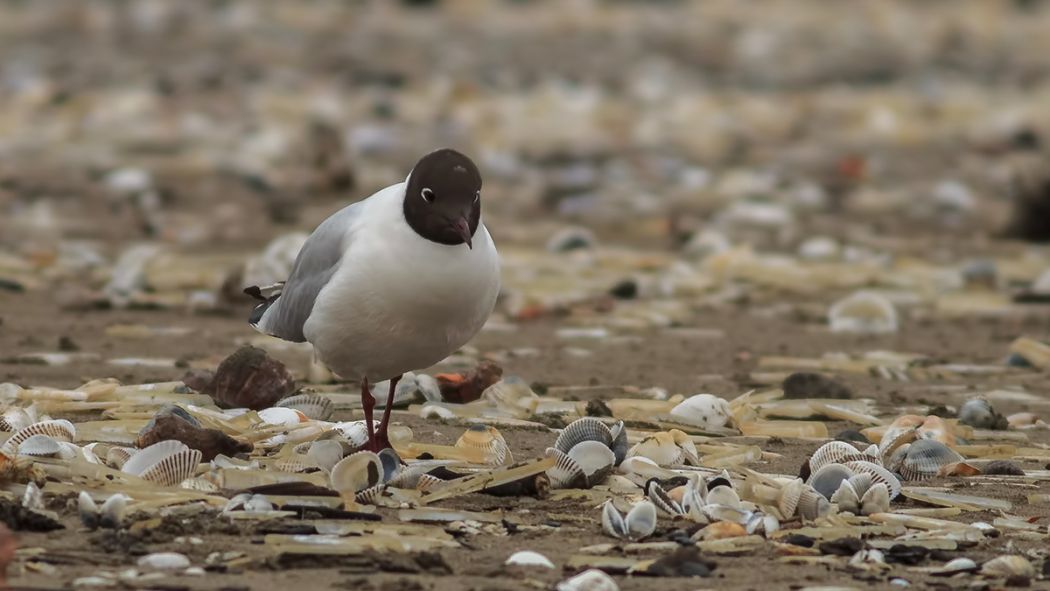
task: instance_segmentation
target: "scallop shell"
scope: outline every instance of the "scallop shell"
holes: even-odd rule
[[[62,449],[60,442],[49,436],[37,434],[27,438],[17,447],[17,454],[42,457],[49,457],[58,455]]]
[[[547,448],[546,453],[547,457],[553,457],[557,459],[555,465],[546,471],[551,487],[556,489],[579,488],[587,488],[587,478],[582,467],[565,453],[555,448]]]
[[[607,501],[603,507],[602,514],[602,522],[603,530],[608,534],[619,539],[638,541],[651,535],[655,530],[657,522],[657,513],[656,506],[647,499],[634,505],[627,515],[623,516],[616,510],[611,501]]]
[[[105,460],[107,464],[116,469],[121,469],[128,460],[137,450],[130,447],[111,447],[106,454]]]
[[[344,456],[343,444],[335,440],[317,440],[309,443],[308,449],[305,454],[309,459],[322,469],[329,472]]]
[[[586,441],[597,441],[612,449],[613,443],[613,435],[610,428],[601,420],[591,417],[582,417],[567,425],[558,436],[553,447],[566,453],[579,443]]]
[[[866,461],[851,461],[844,465],[857,474],[863,473],[871,476],[873,483],[882,483],[887,487],[890,500],[895,499],[900,493],[902,488],[901,481],[889,470],[875,463]]]
[[[810,458],[809,463],[811,473],[815,473],[825,466],[832,464],[842,464],[849,461],[858,460],[865,460],[869,461],[873,458],[866,453],[859,450],[852,445],[846,442],[838,440],[833,440],[826,443],[816,450]]]
[[[813,519],[826,514],[830,511],[830,504],[824,496],[811,487],[803,483],[801,479],[796,479],[783,486],[778,499],[778,509],[785,518],[790,518],[796,515],[805,519]]]
[[[842,483],[854,475],[853,471],[844,465],[836,463],[832,463],[823,466],[812,474],[807,481],[808,484],[827,498],[832,500],[832,497],[840,487]]]
[[[933,439],[921,439],[911,444],[906,448],[901,450],[903,456],[899,461],[899,466],[895,466],[899,474],[907,481],[925,480],[935,477],[943,465],[963,461],[963,457],[943,443]]]
[[[358,448],[364,445],[368,442],[368,431],[366,422],[364,420],[339,423],[333,424],[333,430],[341,435],[354,448]],[[378,428],[378,423],[373,420],[374,428]]]
[[[201,460],[202,455],[200,451],[188,448],[185,444],[177,441],[168,440],[157,443],[139,451],[130,458],[123,466],[121,470],[126,473],[134,475],[161,486],[175,486],[193,475]]]
[[[615,462],[615,454],[610,448],[598,442],[592,441],[585,441],[574,446],[566,455],[577,463],[582,470],[586,477],[588,486],[594,486],[601,483],[612,472]]]
[[[650,459],[660,466],[664,467],[677,465],[681,465],[684,455],[682,449],[676,444],[671,433],[667,432],[659,432],[644,438],[632,447],[627,453],[627,457],[645,457]]]
[[[1035,568],[1032,563],[1022,556],[1018,555],[1004,555],[992,559],[983,564],[980,570],[980,574],[992,577],[1005,577],[1018,576],[1030,578],[1034,577],[1036,573]]]
[[[730,425],[732,418],[732,413],[728,401],[709,394],[697,394],[684,400],[669,411],[672,416],[686,424],[703,428],[718,429]]]
[[[280,400],[277,405],[279,407],[288,408],[299,411],[308,418],[314,420],[327,421],[332,415],[334,411],[334,405],[330,398],[314,393],[308,393],[291,396]]]
[[[381,484],[384,473],[383,462],[377,454],[369,451],[361,451],[345,457],[332,468],[330,476],[330,482],[333,490],[344,494],[351,493],[356,493]]]
[[[201,492],[217,492],[221,489],[214,483],[201,477],[197,477],[193,478],[189,478],[180,483],[179,488]]]
[[[615,581],[609,575],[602,571],[597,569],[590,569],[559,583],[556,587],[556,591],[619,591],[619,588]]]
[[[445,481],[435,476],[428,474],[424,474],[418,477],[415,487],[415,489],[421,492],[431,491],[445,484]]]
[[[22,442],[35,435],[46,435],[58,441],[73,442],[76,438],[76,430],[72,423],[63,419],[41,421],[28,426],[14,433],[0,448],[0,452],[9,455],[14,455]]]
[[[460,436],[455,445],[456,447],[482,450],[491,455],[493,465],[504,465],[513,463],[513,457],[510,449],[503,437],[496,428],[482,424],[473,424]]]
[[[29,426],[34,422],[33,416],[25,409],[18,407],[12,407],[5,410],[0,415],[0,431],[9,432],[16,432]]]
[[[648,485],[646,495],[658,510],[668,515],[673,516],[683,515],[685,512],[680,503],[673,499],[667,491],[655,481],[651,481]]]
[[[676,445],[678,446],[682,453],[681,462],[687,465],[696,466],[700,466],[698,451],[691,437],[685,433],[677,429],[673,429],[669,431]]]
[[[382,496],[386,489],[386,484],[379,484],[357,492],[354,496],[354,500],[358,503],[365,504],[375,504],[378,499]]]

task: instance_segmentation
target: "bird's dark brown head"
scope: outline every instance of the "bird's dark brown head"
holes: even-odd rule
[[[426,155],[415,165],[408,179],[403,209],[406,221],[415,232],[427,240],[446,245],[466,244],[472,248],[472,239],[480,222],[480,199],[482,182],[479,170],[470,158],[452,149],[441,149]]]

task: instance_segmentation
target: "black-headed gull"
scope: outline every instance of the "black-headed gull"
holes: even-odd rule
[[[258,286],[244,290],[262,301],[252,312],[249,323],[261,332],[291,341],[312,343],[317,357],[342,378],[360,381],[362,402],[372,450],[388,447],[387,428],[396,384],[404,372],[432,366],[469,341],[481,328],[493,309],[500,287],[499,257],[493,242],[481,219],[481,175],[469,157],[447,148],[425,155],[413,168],[406,181],[381,190],[366,199],[346,207],[321,223],[301,248],[288,280],[265,296]],[[389,396],[379,428],[373,432],[372,413],[375,403],[368,384],[390,379]]]

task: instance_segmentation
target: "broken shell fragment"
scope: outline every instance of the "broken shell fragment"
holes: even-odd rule
[[[518,566],[539,567],[553,569],[555,565],[547,558],[539,553],[531,551],[520,551],[511,555],[505,562],[506,565]]]
[[[597,569],[590,569],[559,583],[556,587],[556,591],[619,591],[619,588],[615,581],[609,575],[602,571]]]
[[[974,572],[978,570],[978,565],[972,559],[961,557],[949,561],[939,568],[931,572],[931,574],[942,576],[951,576],[962,573]]]
[[[828,315],[831,332],[839,332],[869,334],[882,334],[896,332],[898,328],[898,315],[895,307],[885,296],[869,291],[860,291],[836,302],[830,307]]]
[[[670,414],[677,419],[686,424],[702,428],[717,429],[729,426],[732,421],[732,412],[728,401],[709,394],[697,394],[686,399],[671,409]]]
[[[513,463],[513,457],[509,447],[503,437],[496,428],[482,424],[473,424],[460,436],[455,445],[456,447],[482,450],[492,459],[490,463],[494,465],[505,465]]]
[[[619,513],[613,505],[611,501],[607,501],[602,507],[602,525],[605,533],[615,538],[632,541],[638,541],[649,536],[655,531],[657,520],[657,513],[655,505],[647,499],[634,505],[625,517]]]

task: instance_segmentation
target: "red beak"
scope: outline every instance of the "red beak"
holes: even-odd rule
[[[463,241],[463,242],[467,244],[468,248],[472,249],[472,239],[469,224],[465,218],[461,217],[456,220],[453,224],[453,226]]]

